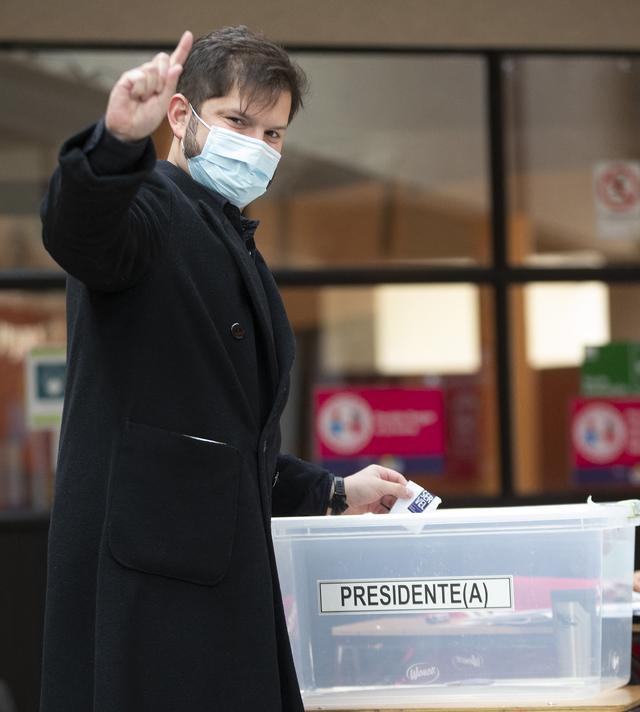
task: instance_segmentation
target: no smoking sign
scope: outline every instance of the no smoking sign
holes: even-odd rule
[[[604,165],[597,175],[596,184],[597,196],[602,207],[617,214],[629,212],[640,203],[640,164],[633,162],[619,162]]]
[[[608,161],[597,163],[594,169],[594,198],[599,236],[604,238],[625,239],[640,239],[640,161]]]

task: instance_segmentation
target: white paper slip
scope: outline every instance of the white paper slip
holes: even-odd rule
[[[442,500],[415,483],[409,480],[407,487],[412,493],[412,497],[405,499],[397,499],[389,513],[398,513],[409,512],[422,514],[430,510],[434,510],[438,507]]]

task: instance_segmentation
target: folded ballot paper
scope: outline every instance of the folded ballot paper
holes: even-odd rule
[[[421,514],[437,508],[441,502],[440,498],[432,494],[412,481],[408,481],[407,487],[412,493],[412,497],[405,499],[398,499],[390,511],[391,514],[409,512]]]

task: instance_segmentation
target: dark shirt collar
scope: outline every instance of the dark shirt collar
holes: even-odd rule
[[[223,208],[225,214],[238,233],[244,240],[248,250],[252,253],[255,248],[255,244],[254,240],[255,232],[259,224],[258,220],[250,219],[242,215],[238,208],[227,201]]]
[[[255,249],[254,236],[260,221],[250,219],[242,215],[241,211],[223,196],[197,182],[181,168],[166,160],[158,160],[157,165],[158,169],[175,183],[188,197],[205,200],[208,204],[216,207],[223,212],[238,234],[244,240],[247,247],[251,252]]]

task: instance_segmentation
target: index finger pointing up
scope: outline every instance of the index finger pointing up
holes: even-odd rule
[[[170,66],[177,65],[175,64],[183,65],[191,49],[193,42],[193,34],[189,31],[185,31],[181,37],[175,49],[170,58]]]

